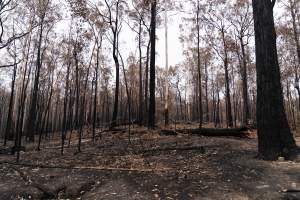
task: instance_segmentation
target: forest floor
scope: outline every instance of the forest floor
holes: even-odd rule
[[[150,200],[162,199],[160,200],[219,199],[248,200],[253,199],[263,200],[274,199],[300,199],[300,164],[288,161],[267,162],[255,158],[257,150],[257,138],[211,137],[204,137],[192,135],[180,134],[176,136],[159,136],[159,130],[149,131],[145,128],[133,128],[131,132],[131,143],[128,142],[128,132],[113,133],[109,132],[102,133],[102,139],[93,144],[89,138],[83,139],[81,153],[77,153],[77,148],[75,138],[70,147],[65,149],[65,155],[60,155],[59,139],[44,143],[41,151],[36,151],[28,145],[26,147],[27,151],[21,153],[21,159],[19,164],[15,164],[15,156],[9,155],[0,155],[0,200],[19,199],[61,199],[112,200],[137,200],[141,199]],[[296,138],[299,146],[300,138]]]

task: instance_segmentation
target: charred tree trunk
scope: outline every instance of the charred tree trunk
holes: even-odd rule
[[[292,0],[288,0],[290,1],[290,12],[291,12],[293,28],[294,38],[296,45],[297,55],[298,59],[298,63],[300,66],[300,48],[299,35],[298,28],[296,22],[296,12],[298,12],[294,9],[296,9],[296,2],[292,2]]]
[[[11,91],[9,105],[8,113],[7,122],[5,133],[4,142],[4,146],[6,146],[8,138],[10,141],[13,137],[13,125],[12,121],[13,107],[14,101],[15,85],[17,69],[17,64],[15,63],[13,71],[12,81],[11,86]]]
[[[199,0],[197,2],[197,16],[196,20],[197,26],[196,24],[197,30],[197,62],[198,80],[198,88],[199,92],[198,96],[199,110],[199,127],[202,128],[203,122],[203,111],[202,94],[202,75],[201,68],[200,51],[200,15],[200,4]]]
[[[243,121],[243,125],[246,126],[247,126],[250,119],[249,99],[248,94],[248,82],[247,63],[245,49],[245,45],[243,39],[243,37],[240,37],[240,42],[242,54],[242,63],[243,61],[241,73],[242,73],[242,84],[243,102],[243,116],[244,114]]]
[[[34,142],[35,130],[36,120],[37,114],[36,116],[37,110],[37,105],[39,85],[40,72],[42,65],[42,55],[41,48],[43,36],[43,32],[44,26],[43,24],[45,15],[44,15],[41,20],[38,45],[37,56],[36,66],[34,84],[33,93],[32,95],[30,107],[29,116],[27,123],[27,136],[29,139],[29,141]]]
[[[209,104],[208,89],[208,70],[207,61],[205,61],[205,110],[206,108],[205,113],[206,113],[205,116],[206,116],[205,120],[206,122],[210,122],[209,111]]]
[[[216,123],[217,127],[220,127],[221,120],[220,117],[221,112],[220,111],[220,92],[218,88],[217,87],[217,99],[216,112],[216,116],[215,125]],[[216,86],[218,87],[218,85]]]
[[[95,142],[96,129],[97,113],[97,102],[98,86],[98,79],[99,63],[99,59],[100,45],[97,49],[96,60],[95,78],[95,87],[93,103],[94,104],[93,109],[93,130],[92,132],[93,142]]]
[[[148,102],[149,86],[149,56],[150,50],[151,40],[149,39],[147,47],[146,57],[145,72],[145,82],[144,86],[145,98],[144,96],[145,101],[144,103],[145,107],[144,116],[144,120],[143,118],[145,125],[148,119],[148,106],[149,108]],[[151,35],[149,32],[149,36]]]
[[[226,42],[225,37],[225,31],[223,27],[222,26],[221,33],[223,42],[224,54],[225,54],[224,61],[225,79],[225,85],[226,107],[226,117],[227,125],[228,127],[232,127],[233,125],[232,111],[231,106],[231,102],[230,85],[229,75],[228,66],[228,51]]]
[[[116,73],[115,91],[114,104],[113,114],[112,117],[111,128],[114,128],[117,124],[118,111],[119,103],[119,91],[120,83],[119,79],[120,75],[120,66],[118,58],[118,34],[119,8],[119,2],[118,0],[116,6],[116,10],[115,23],[114,21],[115,27],[112,26],[112,17],[109,18],[111,19],[110,22],[112,27],[111,27],[113,34],[113,58],[115,63]]]
[[[40,147],[42,138],[42,135],[45,129],[46,120],[47,118],[48,112],[50,112],[51,100],[52,100],[53,90],[53,82],[52,80],[50,91],[49,97],[46,108],[44,112],[44,115],[42,111],[41,112],[41,125],[39,135],[37,150],[40,151]]]
[[[261,158],[268,160],[275,160],[281,155],[287,158],[290,156],[296,147],[295,141],[291,132],[286,116],[284,108],[280,72],[278,60],[276,41],[276,32],[274,26],[273,8],[276,0],[253,0],[254,21],[255,29],[256,60],[257,80],[257,118],[258,140],[258,151]]]
[[[143,78],[142,73],[143,75],[142,68],[142,17],[139,21],[139,48],[138,46],[139,50],[139,108],[138,121],[139,125],[142,125],[143,119],[143,110],[144,106],[143,95]]]
[[[77,53],[78,49],[77,45],[79,45],[80,44],[75,44],[75,46],[73,52],[74,59],[75,63],[75,75],[76,93],[75,110],[75,120],[74,118],[75,124],[74,122],[76,130],[79,126],[79,110],[80,104],[80,85],[79,68],[78,51]]]
[[[169,124],[169,77],[169,64],[168,47],[168,15],[166,7],[166,0],[165,2],[165,9],[164,13],[165,17],[165,74],[166,72],[165,79],[165,99],[164,116],[165,126],[167,127]]]
[[[30,41],[29,43],[28,50],[26,58],[25,67],[25,71],[23,77],[22,84],[21,95],[18,108],[17,122],[16,127],[15,142],[14,146],[17,150],[17,163],[19,160],[20,156],[20,152],[19,152],[21,145],[21,141],[23,133],[23,127],[25,108],[25,101],[27,97],[27,90],[30,79],[31,70],[31,66],[30,64],[29,71],[27,76],[27,80],[26,81],[26,76],[28,61],[30,46]]]
[[[156,37],[156,4],[157,4],[156,0],[153,0],[151,4],[151,22],[150,26],[151,32],[150,38],[151,44],[150,65],[150,99],[149,104],[148,123],[148,128],[153,129],[154,129],[155,125],[155,112],[156,108],[155,103],[155,65]]]
[[[67,129],[68,129],[67,120],[67,115],[68,101],[69,83],[70,70],[71,64],[71,58],[69,58],[69,62],[67,68],[66,80],[65,93],[64,101],[63,116],[63,128],[61,138],[61,155],[63,155],[64,149],[64,145],[66,137]]]

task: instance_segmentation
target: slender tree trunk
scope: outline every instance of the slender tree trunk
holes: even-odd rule
[[[5,147],[7,143],[7,139],[12,139],[13,133],[13,125],[12,121],[13,107],[14,101],[15,85],[17,69],[17,64],[15,63],[13,71],[12,81],[11,86],[11,90],[9,106],[8,112],[7,123],[5,133],[4,141],[4,145]]]
[[[180,118],[178,119],[182,120],[183,118],[183,112],[182,97],[181,92],[179,88],[178,89],[178,96],[179,100],[180,114]]]
[[[169,81],[168,77],[169,73],[169,68],[168,51],[168,22],[167,7],[167,3],[165,0],[165,12],[164,10],[165,18],[165,71],[166,75],[165,80],[165,109],[164,107],[165,126],[168,126],[169,124]]]
[[[38,47],[37,56],[36,67],[33,92],[30,106],[29,116],[27,124],[27,136],[29,139],[29,141],[34,142],[35,130],[36,122],[37,104],[39,89],[39,85],[40,71],[42,66],[42,61],[41,54],[42,56],[41,49],[42,41],[43,37],[43,33],[44,25],[43,26],[44,19],[44,15],[41,20],[40,30],[39,35]]]
[[[151,40],[149,39],[147,47],[146,56],[145,73],[145,82],[144,86],[145,98],[144,96],[145,100],[144,104],[145,106],[144,119],[145,125],[148,119],[148,106],[149,108],[148,102],[149,86],[149,58],[150,50]],[[149,36],[151,35],[149,32]]]
[[[243,37],[240,37],[240,42],[242,53],[242,59],[243,63],[242,68],[242,84],[243,102],[243,116],[244,114],[243,121],[243,125],[246,126],[247,126],[250,119],[249,99],[248,96],[248,82],[247,63],[245,49],[245,45],[243,39]]]
[[[296,2],[291,1],[293,0],[289,0],[290,6],[290,12],[291,12],[293,28],[294,38],[296,46],[298,61],[298,67],[296,69],[296,89],[298,93],[298,101],[299,111],[300,109],[300,94],[299,81],[298,72],[300,65],[300,43],[299,38],[298,27],[296,21],[296,14],[295,9],[296,5],[295,4]]]
[[[143,119],[143,111],[144,107],[143,94],[143,77],[142,64],[143,66],[142,59],[142,25],[142,17],[139,21],[139,42],[138,46],[139,50],[139,108],[138,121],[139,125],[142,125]]]
[[[216,103],[217,105],[216,100],[216,93],[215,95],[216,91],[215,88],[215,84],[212,80],[212,110],[211,114],[213,122],[212,120],[213,124],[214,122],[214,127],[218,126],[216,124],[216,106],[217,108]]]
[[[129,87],[126,74],[125,71],[125,65],[122,57],[120,53],[121,52],[118,52],[120,56],[122,65],[124,80],[125,84],[125,88],[127,97],[128,119],[129,123],[128,140],[130,144],[131,140],[131,134],[130,130],[131,126],[131,88],[129,88]]]
[[[296,86],[296,88],[298,95],[298,108],[300,111],[300,87],[298,86]],[[296,81],[296,83],[299,84],[299,81]],[[296,76],[296,80],[298,79]]]
[[[290,88],[290,83],[287,79],[286,88],[287,104],[287,108],[290,114],[290,122],[292,125],[292,129],[296,129],[296,122],[294,112],[294,105],[293,105],[291,93]]]
[[[292,18],[293,29],[295,44],[296,42],[296,47],[298,60],[299,68],[300,66],[300,46],[299,37],[298,28],[296,22],[296,12],[295,8],[296,6],[296,2],[292,2],[292,0],[288,0],[290,1],[290,8],[291,6],[290,10]]]
[[[76,94],[75,111],[75,128],[77,129],[79,126],[79,113],[80,109],[79,111],[80,104],[79,106],[80,102],[80,86],[79,69],[79,62],[77,56],[77,44],[76,44],[73,51],[75,52],[73,52],[75,63],[75,72],[76,90]]]
[[[115,23],[114,21],[115,27],[110,27],[112,28],[113,36],[113,58],[115,63],[116,73],[115,91],[114,106],[112,120],[111,124],[111,128],[115,127],[117,124],[118,111],[119,103],[119,91],[120,83],[119,79],[120,75],[120,66],[118,58],[118,28],[119,10],[119,2],[118,0],[116,6],[116,10]]]
[[[156,4],[157,4],[156,0],[153,0],[151,4],[151,26],[150,24],[151,31],[151,35],[150,39],[151,43],[150,65],[150,96],[149,107],[148,124],[148,128],[153,129],[155,128],[155,112],[156,108],[155,103],[155,64],[156,38]]]
[[[30,44],[29,42],[28,50],[24,67],[25,67],[22,84],[21,95],[18,108],[18,113],[15,138],[15,142],[14,146],[17,150],[17,163],[19,160],[20,156],[19,152],[21,145],[21,140],[23,133],[23,127],[25,108],[25,101],[27,97],[27,90],[30,79],[31,70],[31,66],[30,64],[29,71],[27,76],[27,80],[26,81],[26,76],[28,60],[29,52],[30,48]]]
[[[74,113],[75,97],[76,89],[75,87],[73,91],[72,92],[72,87],[70,87],[69,90],[70,97],[68,108],[68,128],[70,133],[69,136],[68,143],[68,147],[69,147],[71,142],[72,134],[74,127],[75,122],[74,117]]]
[[[84,85],[83,97],[82,98],[80,108],[79,127],[78,138],[78,152],[81,152],[81,145],[83,133],[83,128],[85,124],[84,121],[86,115],[85,108],[86,98],[87,86],[89,75],[90,66],[89,65],[87,72]]]
[[[95,49],[96,43],[95,44],[93,48],[90,60],[86,74],[84,85],[83,96],[81,102],[80,109],[79,126],[79,131],[78,136],[79,134],[78,141],[78,152],[81,152],[81,145],[83,133],[83,129],[85,124],[86,114],[85,107],[86,109],[86,96],[88,85],[88,81],[90,73],[90,70],[92,62],[93,54]],[[98,52],[98,49],[97,50]],[[97,55],[98,57],[98,54]]]
[[[228,127],[232,127],[233,125],[232,113],[231,104],[230,84],[228,68],[228,51],[226,42],[225,37],[225,31],[223,27],[221,31],[221,32],[223,43],[225,57],[224,60],[225,80],[225,85],[226,93],[225,91],[226,99],[226,117],[227,125]]]
[[[202,75],[200,55],[200,4],[199,0],[197,0],[197,16],[196,21],[197,25],[197,63],[198,77],[198,81],[199,97],[198,95],[199,101],[199,118],[200,124],[199,122],[199,127],[202,128],[203,124],[203,111],[202,94]]]
[[[209,104],[208,89],[208,70],[207,61],[205,61],[205,101],[206,105],[205,103],[206,111],[205,109],[206,115],[205,115],[206,117],[206,122],[209,122],[210,121],[209,112]]]
[[[63,129],[61,137],[61,155],[63,155],[64,150],[64,146],[67,132],[68,128],[67,121],[67,115],[68,101],[69,83],[70,70],[71,64],[71,58],[69,58],[69,62],[67,68],[66,80],[65,93],[64,101],[63,116]]]
[[[37,150],[40,151],[40,146],[42,138],[42,135],[44,131],[44,127],[46,122],[46,118],[48,113],[50,109],[52,97],[53,91],[53,86],[51,85],[51,87],[49,97],[46,108],[44,113],[44,117],[42,111],[41,113],[41,127],[40,129],[38,143]],[[54,83],[50,83],[52,84]]]
[[[93,142],[95,142],[96,129],[97,113],[97,102],[98,86],[98,79],[99,63],[99,57],[100,47],[97,48],[96,61],[95,78],[95,87],[94,96],[93,105],[94,103],[93,110],[93,133],[92,131]]]
[[[217,91],[217,99],[216,114],[216,121],[217,127],[220,127],[221,120],[220,115],[222,115],[222,113],[220,111],[220,96],[218,88]]]

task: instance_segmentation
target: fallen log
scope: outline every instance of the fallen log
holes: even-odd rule
[[[16,155],[14,154],[18,151],[22,151],[25,152],[26,150],[27,149],[23,146],[19,147],[14,146],[12,147],[6,147],[0,148],[0,155]]]
[[[178,134],[176,131],[172,130],[161,130],[159,134],[162,136],[177,136]]]
[[[138,125],[139,123],[139,121],[135,119],[135,120],[128,121],[124,121],[117,124],[119,126],[123,126],[134,125]]]
[[[198,151],[200,153],[204,154],[205,152],[205,150],[203,146],[184,146],[182,147],[169,147],[161,148],[145,149],[146,150],[135,151],[136,154],[139,154],[150,153],[148,152],[152,153],[156,152],[171,151]]]
[[[280,192],[287,193],[300,193],[300,189],[285,189]]]
[[[250,135],[246,132],[251,129],[245,127],[241,127],[243,128],[216,128],[218,129],[212,128],[206,128],[188,129],[182,129],[176,130],[176,132],[172,130],[163,130],[162,129],[161,134],[166,135],[166,133],[170,135],[172,134],[170,133],[175,133],[190,134],[206,136],[211,137],[219,137],[223,136],[228,137],[226,136],[238,137],[242,137],[248,138],[249,136]]]
[[[0,162],[0,165],[6,165],[24,167],[33,168],[52,169],[71,170],[86,170],[105,171],[123,171],[142,172],[164,172],[169,171],[174,169],[171,168],[124,168],[118,167],[98,166],[72,166],[54,165],[56,166],[48,165],[35,164],[23,163],[19,163],[11,162],[3,161],[5,162]]]
[[[112,134],[120,133],[126,133],[127,130],[124,128],[109,128],[111,129],[106,129],[96,133],[96,135],[99,135],[105,133],[114,133]]]

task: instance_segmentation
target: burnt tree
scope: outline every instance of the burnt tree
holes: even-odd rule
[[[255,31],[256,59],[257,81],[257,118],[258,140],[258,151],[261,158],[268,160],[275,160],[281,155],[289,158],[296,147],[295,141],[291,132],[286,116],[284,107],[280,71],[278,61],[276,39],[276,32],[274,26],[273,8],[275,4],[276,0],[253,0],[254,23]]]
[[[156,0],[153,0],[151,4],[151,19],[150,30],[151,28],[150,37],[151,48],[150,57],[150,94],[149,105],[148,122],[148,126],[151,130],[152,129],[155,127],[155,54],[156,34],[156,4],[157,4]]]

